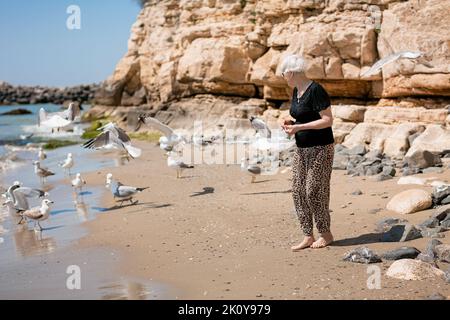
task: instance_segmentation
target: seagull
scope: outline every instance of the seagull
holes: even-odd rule
[[[131,145],[131,140],[124,130],[120,128],[116,125],[110,122],[97,130],[103,131],[97,136],[89,140],[83,144],[83,148],[94,149],[118,149],[126,153],[126,157],[137,158],[142,154],[141,149],[135,147]]]
[[[15,181],[12,186],[9,187],[6,193],[8,199],[12,201],[14,207],[18,212],[30,209],[27,198],[43,198],[44,196],[48,196],[48,193],[41,190],[27,187],[22,187],[22,183]]]
[[[64,161],[59,163],[60,166],[66,170],[66,173],[67,171],[70,177],[70,169],[74,166],[74,162],[72,153],[68,153],[67,156],[67,157]]]
[[[47,169],[40,166],[40,162],[39,161],[35,161],[33,162],[35,174],[41,179],[41,183],[44,183],[47,177],[55,175],[56,174]]]
[[[139,187],[126,186],[119,182],[114,180],[112,174],[108,173],[106,177],[106,187],[110,189],[115,199],[117,198],[121,201],[120,206],[122,206],[123,202],[126,201],[130,201],[131,204],[135,204],[139,201],[133,202],[133,196],[138,193],[144,191],[142,190],[148,189],[148,187],[138,188]]]
[[[241,170],[248,173],[252,176],[251,181],[251,183],[254,183],[256,179],[256,176],[261,174],[261,167],[260,167],[257,165],[248,163],[248,158],[244,157],[241,160]]]
[[[144,115],[140,115],[138,118],[138,123],[134,131],[138,131],[142,124],[152,127],[164,134],[160,137],[159,142],[160,148],[164,150],[169,152],[173,150],[175,146],[182,142],[185,142],[183,137],[179,135],[175,134],[174,130],[153,117]]]
[[[41,147],[39,148],[38,157],[40,161],[42,161],[46,159],[47,158],[47,154],[44,152],[43,147]]]
[[[175,158],[176,155],[177,154],[171,151],[167,153],[168,158],[167,159],[167,164],[169,168],[171,168],[176,169],[177,173],[177,178],[181,178],[182,172],[185,169],[189,169],[194,168],[194,166],[185,164],[182,160],[178,159]]]
[[[52,134],[56,128],[57,132],[59,129],[68,126],[71,122],[71,121],[64,118],[61,114],[57,113],[53,114],[53,113],[49,114],[46,112],[44,108],[41,108],[39,112],[38,119],[38,127],[42,126],[47,127],[52,129]]]
[[[23,219],[27,218],[35,221],[35,229],[37,224],[38,227],[39,225],[39,231],[43,230],[39,222],[48,219],[50,212],[50,204],[53,204],[54,202],[48,199],[44,199],[40,207],[35,207],[25,211],[21,213],[22,219]],[[20,224],[22,220],[18,223]]]
[[[79,190],[81,193],[83,185],[87,184],[86,183],[86,181],[82,179],[81,174],[79,173],[77,173],[75,179],[74,178],[71,182],[72,186],[75,190]]]
[[[32,134],[21,134],[20,137],[21,140],[27,140],[31,138],[32,136],[33,138],[34,133],[30,133]]]
[[[262,119],[252,116],[251,115],[250,120],[252,126],[256,131],[258,136],[267,138],[271,138],[271,131],[268,126]]]

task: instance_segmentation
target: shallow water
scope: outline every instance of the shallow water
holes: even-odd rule
[[[14,151],[20,160],[18,165],[0,173],[0,184],[7,187],[17,180],[22,182],[24,186],[43,189],[49,193],[49,197],[54,203],[48,220],[41,222],[42,232],[35,231],[33,222],[23,225],[18,225],[19,217],[9,216],[3,207],[0,208],[0,299],[149,299],[168,298],[169,289],[159,283],[121,277],[113,270],[118,261],[118,254],[107,248],[76,250],[71,245],[87,233],[82,223],[93,219],[100,214],[111,214],[101,208],[101,198],[107,190],[102,187],[91,187],[88,180],[81,193],[76,194],[69,183],[77,172],[84,173],[118,165],[118,161],[108,155],[84,149],[79,144],[47,152],[47,158],[41,164],[56,173],[48,178],[43,186],[35,174],[32,163],[37,157],[37,150],[18,149]],[[81,270],[82,288],[78,290],[69,290],[66,286],[68,265],[79,265]],[[71,179],[58,164],[65,159],[68,152],[73,154],[75,161]],[[29,201],[31,207],[40,205],[41,199],[33,199]],[[24,120],[20,125],[26,125]],[[2,107],[0,112],[4,112]]]

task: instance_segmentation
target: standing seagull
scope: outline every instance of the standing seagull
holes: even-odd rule
[[[139,201],[133,202],[133,196],[138,193],[143,191],[144,190],[149,188],[147,187],[141,188],[129,186],[126,186],[119,182],[114,180],[112,174],[108,173],[106,177],[106,187],[110,189],[115,199],[117,198],[121,201],[120,206],[122,206],[123,202],[126,201],[130,201],[131,204],[135,204]]]
[[[78,200],[78,196],[79,192],[82,192],[83,185],[87,184],[86,183],[86,181],[82,179],[81,174],[79,173],[77,173],[75,179],[74,178],[71,182],[73,188],[74,188],[76,195],[76,200]]]
[[[39,149],[38,155],[38,159],[41,161],[45,160],[47,157],[46,153],[44,151],[42,145]]]
[[[68,153],[67,156],[67,157],[63,162],[59,163],[60,166],[65,169],[66,172],[68,172],[69,176],[71,175],[70,170],[74,165],[74,162],[72,153]]]
[[[262,119],[252,116],[250,118],[251,126],[255,129],[257,133],[260,137],[271,138],[271,131],[268,126]]]
[[[55,175],[54,173],[47,169],[40,166],[40,162],[39,161],[35,161],[33,162],[34,166],[34,170],[36,175],[41,178],[41,183],[45,183],[45,181],[48,176],[52,176]]]
[[[261,168],[257,165],[248,163],[248,158],[245,157],[241,159],[241,170],[248,173],[252,176],[251,181],[251,183],[254,183],[256,180],[256,176],[261,174]]]
[[[164,124],[158,120],[156,118],[144,115],[140,115],[138,119],[138,123],[134,131],[138,131],[142,124],[152,127],[164,134],[160,137],[159,142],[160,148],[166,151],[172,151],[175,146],[184,141],[183,137],[179,135],[175,134],[174,130],[168,126]]]
[[[171,168],[176,169],[177,173],[177,178],[181,178],[182,172],[185,169],[189,169],[194,168],[194,166],[185,164],[182,160],[176,158],[176,153],[172,152],[168,152],[167,155],[168,155],[167,162],[168,167]]]
[[[103,131],[97,136],[89,140],[83,144],[83,148],[94,149],[118,149],[126,153],[126,157],[136,158],[141,155],[141,149],[135,147],[131,145],[131,141],[130,137],[126,133],[126,132],[114,124],[110,122],[97,130]]]
[[[22,219],[27,218],[35,221],[35,229],[37,224],[39,227],[39,231],[43,230],[39,222],[48,219],[50,212],[50,204],[53,204],[54,202],[48,199],[44,199],[40,207],[35,207],[31,209],[27,210],[22,213],[21,212]],[[19,225],[21,222],[20,220]]]

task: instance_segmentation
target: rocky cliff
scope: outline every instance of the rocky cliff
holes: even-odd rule
[[[247,116],[252,113],[261,114],[273,124],[286,110],[289,97],[285,81],[276,73],[285,54],[294,53],[302,55],[308,62],[307,75],[322,84],[333,98],[336,120],[334,126],[337,141],[352,145],[361,143],[383,149],[386,139],[391,139],[387,148],[394,156],[402,156],[410,147],[409,135],[428,131],[428,125],[438,126],[426,134],[433,136],[443,129],[448,134],[449,119],[446,105],[450,102],[450,0],[416,0],[406,1],[384,0],[205,0],[157,1],[151,0],[146,3],[132,28],[128,52],[119,62],[114,72],[99,91],[96,98],[97,104],[105,106],[120,106],[125,115],[128,106],[144,106],[166,122],[182,125],[184,119],[217,116],[214,124],[232,127],[245,126]],[[402,50],[422,51],[426,56],[418,61],[403,59],[385,66],[380,74],[365,79],[360,75],[379,59]]]

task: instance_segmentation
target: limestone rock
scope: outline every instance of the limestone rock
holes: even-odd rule
[[[430,264],[419,260],[409,259],[402,259],[400,260],[394,261],[387,271],[386,274],[388,277],[405,280],[422,280],[429,279],[437,277],[444,277],[445,273],[441,270],[434,267]]]
[[[421,189],[409,189],[401,192],[395,195],[387,204],[386,208],[401,214],[408,214],[427,209],[432,205],[432,200],[431,195],[427,192]]]

